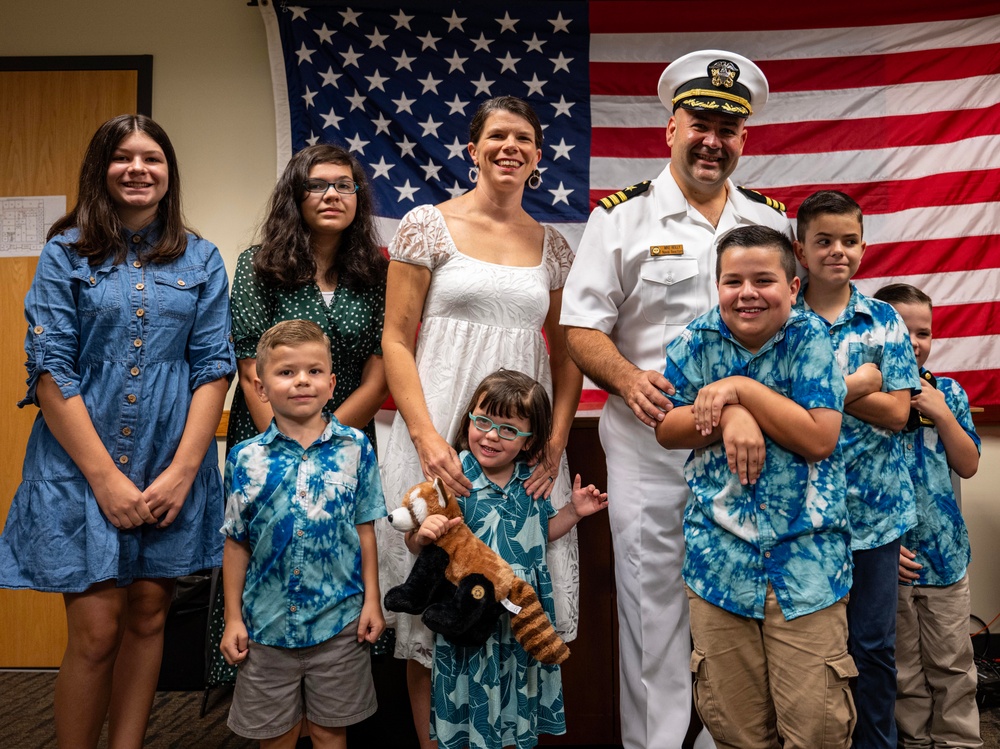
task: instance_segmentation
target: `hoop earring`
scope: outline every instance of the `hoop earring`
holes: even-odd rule
[[[537,168],[532,171],[527,181],[527,186],[531,189],[538,189],[542,185],[543,181],[539,170]]]
[[[475,184],[478,180],[480,171],[478,165],[474,165],[469,168],[468,175],[469,181]]]

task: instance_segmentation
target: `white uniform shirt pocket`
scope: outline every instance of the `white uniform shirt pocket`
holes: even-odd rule
[[[673,257],[668,256],[645,260],[640,267],[641,303],[643,316],[648,322],[656,324],[686,325],[702,313],[703,301],[699,300],[697,279],[700,273],[697,258],[677,256]]]

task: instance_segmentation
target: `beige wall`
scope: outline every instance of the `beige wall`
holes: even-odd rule
[[[45,0],[34,3],[4,3],[0,50],[6,56],[148,54],[154,55],[153,115],[167,130],[177,151],[184,180],[184,200],[188,221],[220,248],[232,273],[237,255],[250,241],[275,177],[276,152],[273,103],[264,29],[258,9],[247,7],[244,0]],[[988,621],[1000,610],[1000,515],[995,498],[1000,482],[1000,427],[982,428],[983,454],[979,474],[963,485],[963,502],[973,544],[974,561],[971,570],[974,613]]]
[[[219,246],[232,273],[238,252],[249,243],[275,178],[276,164],[274,110],[264,28],[259,9],[247,6],[245,0],[48,0],[32,3],[4,3],[0,28],[0,54],[7,56],[116,55],[153,54],[153,117],[166,129],[177,152],[181,170],[186,219],[201,234]]]
[[[969,572],[972,591],[972,613],[988,622],[1000,612],[1000,545],[997,541],[1000,537],[1000,446],[1000,426],[978,427],[982,442],[982,455],[978,473],[971,479],[962,483],[962,505],[969,531],[973,555],[973,561]],[[993,633],[1000,632],[1000,623],[990,628]]]

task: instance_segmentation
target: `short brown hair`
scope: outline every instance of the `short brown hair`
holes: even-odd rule
[[[863,215],[861,207],[853,198],[842,192],[834,190],[821,190],[812,194],[804,200],[797,212],[797,229],[796,234],[800,241],[804,241],[804,235],[810,223],[820,216],[825,215],[843,215],[852,216],[857,219],[862,234],[863,236]]]
[[[758,248],[772,249],[779,253],[782,267],[789,283],[795,278],[797,269],[792,244],[786,235],[770,227],[758,225],[738,227],[729,231],[720,239],[716,252],[716,281],[721,280],[722,258],[726,251],[733,247],[746,248]]]
[[[271,327],[261,336],[256,349],[256,361],[255,368],[259,378],[266,366],[271,351],[280,346],[288,346],[292,347],[308,343],[319,343],[324,344],[332,370],[332,357],[330,353],[331,342],[329,338],[317,324],[311,321],[296,319],[279,322]]]
[[[542,127],[539,119],[533,108],[525,101],[517,97],[506,95],[492,98],[485,101],[478,107],[470,123],[470,140],[473,144],[478,142],[489,116],[496,112],[507,112],[525,119],[531,126],[534,132],[535,148],[541,148],[543,140]]]
[[[550,400],[543,386],[531,377],[518,371],[502,369],[489,375],[478,385],[462,415],[464,419],[453,444],[457,450],[468,450],[468,414],[474,411],[480,400],[482,409],[488,413],[503,417],[518,417],[528,420],[532,434],[527,440],[519,458],[523,460],[544,460],[547,443],[552,430],[552,410]]]
[[[909,284],[901,283],[894,283],[882,287],[872,295],[874,298],[892,305],[899,303],[906,304],[923,304],[933,309],[932,299],[924,292],[920,289]]]

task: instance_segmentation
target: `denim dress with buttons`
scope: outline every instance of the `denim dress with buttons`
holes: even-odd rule
[[[190,234],[184,254],[169,263],[147,263],[144,258],[160,236],[157,222],[141,230],[122,234],[128,249],[124,262],[116,263],[112,257],[93,267],[70,247],[78,235],[75,229],[51,239],[42,251],[32,285],[25,300],[28,393],[18,406],[37,405],[36,388],[39,375],[48,372],[66,399],[80,394],[101,440],[118,467],[141,491],[169,466],[184,429],[193,391],[202,385],[234,375],[226,268],[215,245]],[[21,484],[17,490],[0,541],[0,587],[79,593],[97,582],[114,579],[123,586],[138,578],[175,577],[221,563],[221,540],[217,530],[223,518],[223,493],[215,443],[210,444],[180,513],[167,529],[149,525],[120,531],[105,518],[84,475],[49,430],[42,413],[37,414],[28,442]]]

